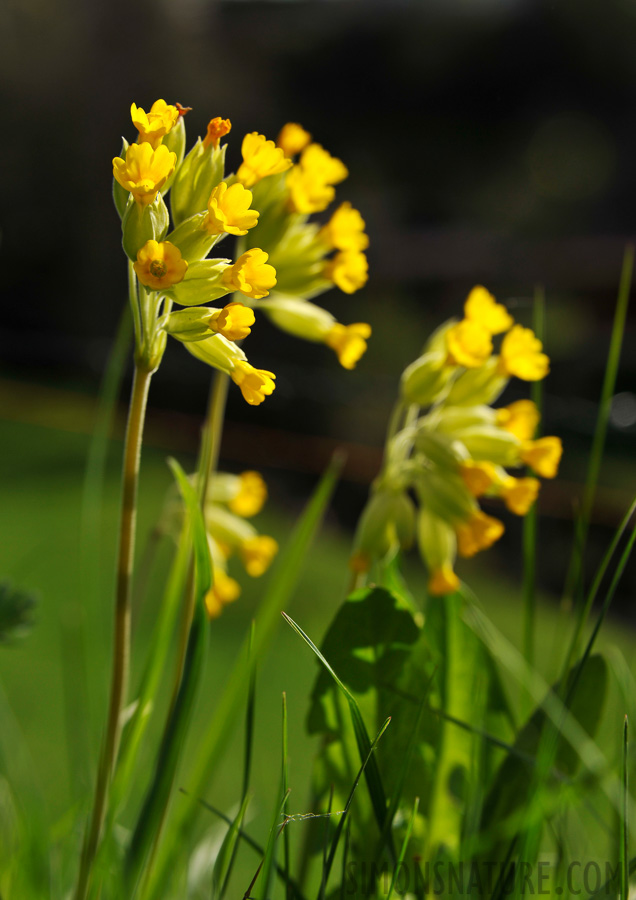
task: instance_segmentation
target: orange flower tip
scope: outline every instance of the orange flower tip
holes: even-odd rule
[[[175,105],[178,111],[180,117],[183,117],[192,110],[192,107],[186,107],[182,106],[179,102],[176,102]]]
[[[214,149],[218,148],[221,138],[228,134],[231,129],[231,120],[220,117],[215,117],[208,123],[206,136],[203,140],[203,145],[206,146],[212,145]]]
[[[429,580],[428,587],[429,593],[434,596],[443,596],[455,592],[459,589],[460,583],[459,579],[449,564],[443,564],[440,568],[433,571]]]

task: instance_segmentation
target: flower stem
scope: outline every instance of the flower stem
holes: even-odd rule
[[[87,894],[91,868],[94,859],[107,806],[108,791],[119,747],[121,711],[125,705],[129,667],[131,591],[135,536],[138,479],[145,411],[152,371],[138,361],[135,370],[126,433],[123,464],[122,494],[115,606],[115,620],[110,698],[106,731],[100,759],[92,815],[83,846],[75,900],[84,900]]]

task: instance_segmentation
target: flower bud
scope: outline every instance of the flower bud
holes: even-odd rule
[[[173,337],[183,342],[194,341],[200,341],[210,337],[212,333],[209,326],[210,319],[214,311],[207,308],[197,308],[193,309],[185,309],[172,312],[165,317],[160,323],[164,330]]]
[[[415,509],[413,503],[406,493],[387,490],[376,490],[371,496],[360,518],[354,543],[356,556],[361,556],[369,560],[385,555],[396,543],[405,549],[412,544],[415,528]]]
[[[210,234],[205,227],[205,221],[207,217],[207,210],[191,216],[183,221],[167,236],[169,241],[179,248],[183,257],[189,262],[203,260],[222,235],[216,234]]]
[[[213,189],[223,180],[225,164],[226,145],[218,147],[205,146],[200,138],[183,160],[177,171],[172,185],[171,198],[171,209],[174,222],[177,227],[192,216],[206,211],[207,203]]]
[[[463,372],[454,382],[448,394],[447,401],[448,405],[469,406],[481,404],[490,404],[501,394],[508,382],[507,376],[501,374],[498,368],[498,361],[496,357],[492,357],[480,367]]]
[[[472,458],[479,461],[488,461],[505,467],[519,465],[520,458],[519,454],[521,443],[514,435],[495,426],[484,425],[482,426],[474,426],[455,432],[456,438],[461,441]]]
[[[432,351],[425,354],[411,364],[404,370],[401,381],[401,392],[405,400],[423,406],[428,406],[436,400],[444,389],[453,373],[453,369],[445,365],[446,353],[438,351]]]
[[[221,259],[205,259],[190,263],[184,280],[171,287],[169,294],[177,303],[183,306],[195,306],[212,302],[228,293],[228,289],[221,281],[223,274],[228,267],[230,261]]]

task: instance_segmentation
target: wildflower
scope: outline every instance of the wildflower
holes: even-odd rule
[[[140,144],[133,143],[127,148],[125,160],[118,157],[113,159],[113,174],[116,180],[123,188],[131,193],[138,204],[147,205],[153,202],[158,192],[172,174],[176,165],[176,153],[169,151],[164,145],[160,145],[154,150],[150,143],[145,142]]]
[[[513,324],[513,319],[502,304],[497,303],[492,295],[483,286],[476,286],[471,291],[465,303],[464,310],[465,317],[469,320],[475,322],[483,327],[492,335],[509,330]]]
[[[365,232],[365,222],[358,210],[354,209],[349,202],[344,202],[336,210],[327,224],[319,232],[318,237],[330,248],[335,248],[339,250],[363,251],[369,246],[369,239]]]
[[[267,498],[267,487],[261,475],[255,471],[244,471],[239,477],[238,491],[230,500],[228,504],[232,512],[242,517],[252,517],[260,511]]]
[[[239,291],[251,299],[259,299],[268,296],[269,291],[276,283],[276,272],[272,265],[267,265],[268,254],[258,248],[253,248],[242,254],[232,266],[225,270],[222,280],[225,285],[235,291]]]
[[[207,133],[202,142],[204,147],[212,146],[214,150],[219,147],[220,139],[228,134],[231,129],[231,120],[219,117],[215,117],[208,122]]]
[[[523,380],[532,381],[540,380],[546,376],[549,370],[549,357],[542,352],[542,343],[534,334],[532,330],[516,324],[504,338],[501,348],[499,362],[499,370],[508,375],[517,377]]]
[[[231,378],[239,387],[245,400],[251,405],[258,405],[264,401],[265,397],[271,395],[275,388],[274,380],[276,375],[266,370],[256,369],[245,360],[237,359],[230,374]]]
[[[502,522],[484,513],[480,510],[475,510],[469,518],[456,524],[455,529],[457,537],[458,551],[462,557],[471,557],[482,550],[487,549],[499,539],[505,530]]]
[[[517,437],[521,441],[531,440],[534,436],[540,420],[540,415],[535,403],[531,400],[523,399],[501,408],[496,411],[496,421],[499,426]]]
[[[515,478],[511,476],[503,482],[504,483],[500,490],[500,494],[508,510],[517,515],[522,516],[526,515],[536,500],[540,487],[540,482],[536,479],[531,477]]]
[[[491,462],[485,461],[476,461],[472,460],[466,460],[460,464],[459,471],[462,478],[471,495],[476,498],[482,496],[496,484],[498,480],[498,474],[495,466]]]
[[[490,333],[480,324],[469,319],[464,319],[451,327],[446,333],[446,345],[448,353],[448,363],[469,368],[479,368],[486,362],[492,351],[492,343]]]
[[[220,616],[223,610],[224,606],[235,601],[240,594],[241,589],[237,581],[229,576],[221,569],[215,566],[214,573],[214,583],[211,589],[207,593],[205,597],[205,603],[207,614],[211,620]]]
[[[431,595],[436,596],[441,596],[452,593],[458,590],[460,582],[452,567],[449,563],[444,563],[441,567],[432,571],[428,583],[428,590]]]
[[[351,250],[338,252],[325,266],[323,272],[325,278],[333,282],[344,292],[350,294],[363,287],[368,278],[368,262],[364,253]]]
[[[188,268],[188,263],[182,258],[181,253],[177,247],[168,241],[160,242],[149,239],[137,253],[137,260],[133,265],[137,277],[143,285],[153,290],[165,290],[182,281]]]
[[[222,309],[213,311],[207,322],[209,328],[213,331],[222,335],[230,341],[242,340],[252,332],[250,326],[254,324],[255,318],[253,311],[237,301],[229,304]]]
[[[256,226],[259,216],[259,212],[249,208],[252,201],[252,192],[248,190],[239,183],[235,183],[228,188],[227,183],[223,181],[214,188],[207,203],[208,213],[204,220],[202,226],[211,234],[218,234],[227,233],[235,235],[246,235],[249,228]]]
[[[320,145],[316,143],[312,143],[303,150],[300,161],[303,171],[312,173],[314,177],[329,185],[335,185],[348,177],[348,170],[341,160],[334,157]]]
[[[240,549],[240,554],[247,573],[253,577],[257,577],[263,574],[267,570],[278,550],[278,545],[275,539],[269,536],[263,535],[257,535],[242,542]]]
[[[276,145],[283,150],[286,157],[292,157],[300,152],[308,145],[311,140],[311,134],[304,129],[297,123],[287,123],[281,130],[276,141]]]
[[[520,454],[521,460],[531,467],[537,474],[545,478],[555,478],[563,451],[561,439],[553,436],[547,436],[534,441],[527,440],[522,446]]]
[[[287,177],[286,185],[289,192],[288,207],[291,212],[307,215],[324,210],[331,203],[335,196],[335,189],[314,172],[304,170],[301,165],[295,165]]]
[[[160,145],[163,137],[172,129],[179,119],[180,111],[176,106],[168,105],[164,100],[160,99],[154,102],[148,114],[141,108],[137,107],[134,102],[131,106],[131,116],[133,124],[139,132],[138,143],[147,142],[154,150]]]
[[[246,187],[250,187],[265,177],[284,172],[292,166],[291,160],[287,159],[283,150],[275,145],[273,141],[266,139],[264,135],[255,132],[245,135],[242,144],[242,151],[243,161],[237,172],[237,179]]]
[[[367,348],[366,340],[371,336],[371,326],[366,323],[357,323],[346,326],[339,323],[335,323],[325,337],[325,343],[336,352],[340,363],[345,369],[353,369]]]

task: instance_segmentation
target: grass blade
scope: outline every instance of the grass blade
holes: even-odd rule
[[[241,806],[224,839],[214,864],[212,876],[212,900],[221,900],[227,887],[242,825],[250,799],[248,794],[243,799]]]
[[[396,881],[399,875],[400,869],[404,862],[405,857],[408,845],[413,829],[419,806],[419,797],[416,796],[412,813],[409,821],[396,866],[395,866],[386,900],[391,900]]]
[[[620,831],[619,864],[620,868],[621,888],[621,900],[628,900],[629,892],[629,868],[628,845],[628,802],[629,798],[628,787],[628,719],[625,715],[623,734],[622,779],[623,781],[621,826]]]

